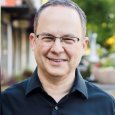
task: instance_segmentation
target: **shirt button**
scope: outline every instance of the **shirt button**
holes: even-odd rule
[[[58,110],[59,109],[58,106],[55,106],[55,110]]]

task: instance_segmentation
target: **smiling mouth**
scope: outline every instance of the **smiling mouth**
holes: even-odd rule
[[[58,59],[50,58],[46,57],[51,61],[58,62],[67,61],[67,59]]]

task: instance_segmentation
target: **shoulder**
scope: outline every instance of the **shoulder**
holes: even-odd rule
[[[26,90],[27,84],[30,78],[28,79],[27,79],[19,83],[17,83],[11,86],[5,90],[1,92],[2,99],[10,97],[19,96],[24,95]]]
[[[115,113],[115,98],[100,88],[94,84],[90,82],[86,81],[85,80],[88,94],[88,100],[87,101],[92,107],[95,106],[97,110],[100,110],[98,111],[101,115],[103,113],[109,115],[114,115]]]
[[[114,103],[115,106],[115,98],[109,94],[99,87],[92,83],[87,81],[85,81],[86,83],[88,94],[89,98],[90,98],[97,100],[105,102],[104,103],[108,102],[106,103],[110,102],[111,104],[111,102]]]

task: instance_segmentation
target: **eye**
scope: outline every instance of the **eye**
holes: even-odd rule
[[[51,42],[55,40],[54,37],[50,36],[42,36],[41,40],[45,42]]]
[[[77,38],[65,37],[62,39],[64,43],[71,44],[75,43],[76,39]]]
[[[80,41],[79,37],[78,39],[77,37],[77,41]]]

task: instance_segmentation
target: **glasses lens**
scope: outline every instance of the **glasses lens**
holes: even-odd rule
[[[48,46],[48,47],[53,45],[54,41],[55,43],[55,38],[51,36],[47,36],[41,35],[40,37],[41,43],[42,41],[43,46]]]
[[[39,37],[40,41],[41,39],[41,43],[44,47],[47,46],[45,47],[50,47],[55,43],[57,39],[60,39],[61,45],[64,47],[69,47],[74,46],[72,45],[79,41],[77,37],[56,37],[52,35],[48,35],[40,34]]]

